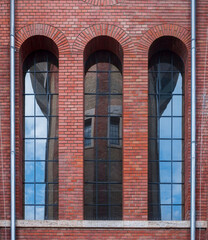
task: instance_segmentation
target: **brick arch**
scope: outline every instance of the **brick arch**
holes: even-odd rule
[[[190,31],[178,25],[170,24],[162,24],[164,25],[159,25],[155,26],[147,31],[138,42],[138,50],[148,52],[149,49],[152,43],[157,39],[164,36],[170,36],[175,37],[181,40],[185,45],[188,50],[190,47],[191,40],[190,35]]]
[[[119,3],[119,0],[81,0],[83,1],[90,4],[100,6],[115,5]]]
[[[121,45],[123,49],[124,53],[129,52],[135,52],[135,47],[131,39],[127,33],[122,29],[119,27],[115,25],[107,24],[95,24],[83,30],[78,36],[75,41],[73,45],[73,50],[72,50],[74,53],[83,52],[88,42],[92,39],[99,36],[108,36],[113,38],[118,41]]]
[[[70,49],[68,41],[64,34],[58,29],[50,25],[44,24],[31,24],[33,25],[28,25],[17,31],[16,36],[16,45],[17,51],[27,39],[33,36],[44,36],[49,38],[52,39],[57,46],[60,54],[63,53],[69,52]]]

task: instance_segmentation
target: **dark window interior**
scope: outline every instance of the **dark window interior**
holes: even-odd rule
[[[94,220],[111,220],[122,219],[122,136],[120,133],[120,127],[122,115],[122,77],[121,64],[117,56],[110,52],[106,51],[99,51],[91,55],[85,64],[85,136],[84,163],[85,161],[84,176],[84,214],[85,219]],[[87,122],[90,117],[91,119],[91,130],[87,130]],[[86,147],[90,145],[91,143],[91,147]],[[86,133],[91,131],[91,133]],[[119,144],[119,146],[114,146]]]

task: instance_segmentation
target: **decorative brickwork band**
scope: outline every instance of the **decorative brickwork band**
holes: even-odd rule
[[[145,51],[145,52],[149,50],[149,48],[154,41],[159,38],[163,36],[171,36],[175,37],[179,39],[186,45],[187,49],[190,49],[190,32],[186,29],[178,25],[168,24],[162,24],[164,25],[159,25],[155,26],[147,31],[142,37],[138,43],[138,50],[141,51]]]
[[[119,0],[82,0],[85,2],[93,5],[102,6],[110,5],[114,5],[119,3]]]
[[[58,48],[60,53],[64,53],[69,52],[69,44],[67,39],[63,33],[58,29],[50,25],[42,24],[31,24],[33,25],[28,25],[21,29],[16,33],[16,48],[19,49],[25,40],[27,40],[29,37],[41,35],[41,36],[45,36],[53,40],[56,44]]]
[[[98,36],[108,36],[113,38],[117,40],[121,45],[125,53],[126,52],[135,52],[135,47],[132,41],[129,36],[124,30],[117,26],[108,24],[95,24],[97,25],[93,25],[88,28],[84,29],[78,36],[75,41],[72,48],[74,52],[79,52],[79,51],[83,52],[85,47],[90,40]]]

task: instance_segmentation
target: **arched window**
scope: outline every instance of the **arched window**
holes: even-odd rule
[[[24,87],[24,140],[24,219],[34,220],[53,219],[58,219],[58,60],[54,55],[46,51],[36,51],[27,57],[23,64]]]
[[[149,220],[182,220],[184,216],[184,195],[183,197],[184,181],[183,177],[184,159],[184,109],[183,105],[184,93],[183,87],[184,77],[184,65],[181,59],[175,54],[169,51],[161,51],[152,56],[149,62],[149,125],[148,129],[149,143],[148,147],[149,169],[148,173],[149,183],[149,195],[148,199],[149,211]]]
[[[84,209],[85,219],[101,220],[122,219],[122,65],[118,57],[110,51],[97,51],[89,56],[85,64],[85,112],[84,135],[84,140],[85,184]]]

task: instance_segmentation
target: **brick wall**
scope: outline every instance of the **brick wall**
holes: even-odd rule
[[[30,52],[40,48],[49,50],[59,57],[59,220],[83,220],[83,214],[83,87],[83,68],[84,49],[91,39],[101,36],[110,36],[119,42],[123,49],[123,209],[123,220],[147,220],[148,206],[147,201],[148,175],[148,54],[151,44],[161,36],[171,36],[179,39],[187,49],[185,91],[185,219],[189,219],[190,199],[190,105],[190,4],[190,0],[149,0],[72,0],[38,0],[34,1],[18,0],[16,5],[16,145],[17,213],[17,218],[21,220],[23,216],[22,163],[22,107],[22,62]],[[207,94],[207,40],[208,4],[206,0],[198,0],[197,5],[197,162],[197,220],[207,220],[207,196],[208,168],[207,161],[208,151],[207,144],[208,140],[207,115],[208,111]],[[1,161],[0,166],[0,219],[10,219],[10,128],[9,121],[10,117],[9,80],[9,0],[1,0],[0,9],[0,50],[1,54],[0,81],[1,85],[0,92],[1,135],[0,142]],[[47,239],[50,235],[51,239],[120,239],[189,239],[190,230],[125,230],[121,229],[107,231],[103,230],[34,229],[17,229],[17,239]],[[199,239],[206,239],[204,230],[196,233]],[[6,239],[5,234],[6,230],[2,228],[0,232],[2,239]]]

